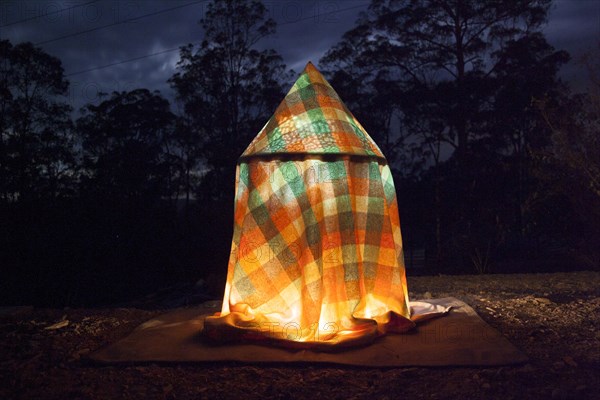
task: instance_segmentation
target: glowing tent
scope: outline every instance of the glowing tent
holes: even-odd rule
[[[366,342],[381,334],[407,331],[414,326],[410,313],[395,188],[390,170],[381,151],[324,78],[312,64],[308,64],[274,114],[241,156],[237,166],[233,239],[222,310],[219,315],[206,318],[203,333],[215,339],[267,339],[291,346],[309,346],[349,345]]]

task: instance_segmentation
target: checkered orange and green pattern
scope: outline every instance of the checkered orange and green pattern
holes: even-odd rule
[[[258,339],[298,347],[341,346],[367,342],[384,333],[406,331],[414,326],[410,316],[395,188],[390,170],[379,149],[314,66],[309,63],[273,116],[241,157],[237,167],[233,239],[224,298],[221,314],[205,318],[204,334],[215,339]]]
[[[375,156],[384,159],[383,155],[378,147],[365,130],[343,103],[336,92],[312,64],[308,63],[305,69],[290,90],[273,115],[244,152],[242,158],[253,156],[285,153],[300,154],[321,154],[325,153]]]

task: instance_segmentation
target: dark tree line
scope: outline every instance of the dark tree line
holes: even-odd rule
[[[205,35],[199,43],[181,47],[179,67],[168,81],[176,91],[178,107],[174,107],[158,92],[142,88],[103,95],[99,102],[85,105],[74,119],[67,100],[68,86],[60,60],[29,43],[13,44],[5,40],[0,43],[0,126],[2,134],[0,138],[0,263],[3,267],[0,282],[0,302],[73,304],[113,302],[137,296],[162,286],[214,276],[209,281],[223,280],[231,238],[235,163],[244,148],[269,117],[283,96],[291,76],[276,51],[258,49],[261,40],[275,32],[275,22],[268,18],[265,6],[258,1],[216,0],[209,4],[204,18],[200,22]],[[218,283],[211,289],[220,294],[222,283]]]
[[[556,74],[569,59],[568,53],[552,48],[541,32],[551,0],[485,1],[457,0],[374,0],[352,30],[326,54],[322,63],[330,72],[334,85],[390,158],[396,161],[396,176],[402,178],[399,191],[405,236],[408,246],[424,248],[428,263],[444,270],[515,271],[532,268],[536,263],[546,268],[551,261],[559,268],[573,266],[584,250],[575,243],[577,228],[590,231],[589,239],[598,237],[598,228],[587,218],[578,217],[568,190],[551,193],[540,170],[550,166],[540,164],[539,156],[554,145],[552,127],[536,105],[540,102],[559,105],[552,115],[562,114],[568,121],[575,103],[565,103],[571,96]],[[599,253],[586,253],[591,262],[587,266],[598,268]],[[588,200],[597,205],[597,198]]]
[[[235,165],[238,156],[270,116],[294,78],[275,50],[261,50],[261,41],[275,32],[275,23],[260,0],[212,0],[200,24],[205,32],[201,41],[181,47],[177,69],[168,81],[177,94],[174,106],[158,92],[142,88],[103,95],[98,102],[84,106],[75,119],[67,100],[68,86],[60,60],[29,43],[0,42],[0,253],[2,302],[74,304],[113,302],[140,295],[159,287],[209,276],[216,277],[215,294],[220,294],[230,243]],[[556,75],[569,56],[551,47],[541,33],[551,0],[485,1],[373,0],[368,10],[320,62],[335,88],[380,146],[395,170],[406,249],[425,249],[427,267],[434,271],[502,271],[542,268],[599,267],[600,171],[598,136],[600,109],[597,60],[588,60],[593,91],[572,95]]]

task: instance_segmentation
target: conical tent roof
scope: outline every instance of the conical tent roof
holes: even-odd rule
[[[273,115],[244,152],[241,158],[282,153],[327,154],[342,154],[384,157],[381,151],[362,126],[346,107],[336,92],[316,68],[309,62]]]

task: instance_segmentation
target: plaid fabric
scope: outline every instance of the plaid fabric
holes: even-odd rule
[[[327,153],[366,155],[384,158],[383,154],[361,125],[343,103],[336,92],[314,66],[309,62],[304,70],[276,110],[274,114],[244,152],[242,158],[253,156],[278,153],[320,154]]]
[[[270,339],[293,346],[349,345],[369,341],[378,335],[391,331],[406,331],[414,326],[410,320],[400,227],[395,190],[391,172],[377,147],[361,127],[360,134],[343,131],[317,133],[317,128],[306,128],[308,141],[298,132],[286,127],[285,135],[275,134],[277,128],[268,128],[272,121],[297,124],[305,120],[334,125],[319,108],[319,104],[335,104],[335,110],[346,110],[340,100],[317,70],[309,64],[271,120],[245,152],[237,167],[233,239],[222,311],[220,315],[206,318],[204,334],[217,339]],[[292,107],[301,88],[315,95],[313,99],[306,97],[301,102],[315,107]],[[305,154],[266,156],[277,152],[300,153],[300,148]],[[349,126],[360,126],[347,111]],[[282,110],[295,112],[283,119],[278,114]],[[278,143],[270,144],[271,138],[277,138]],[[319,118],[311,120],[310,111]],[[333,157],[326,153],[339,153]]]

